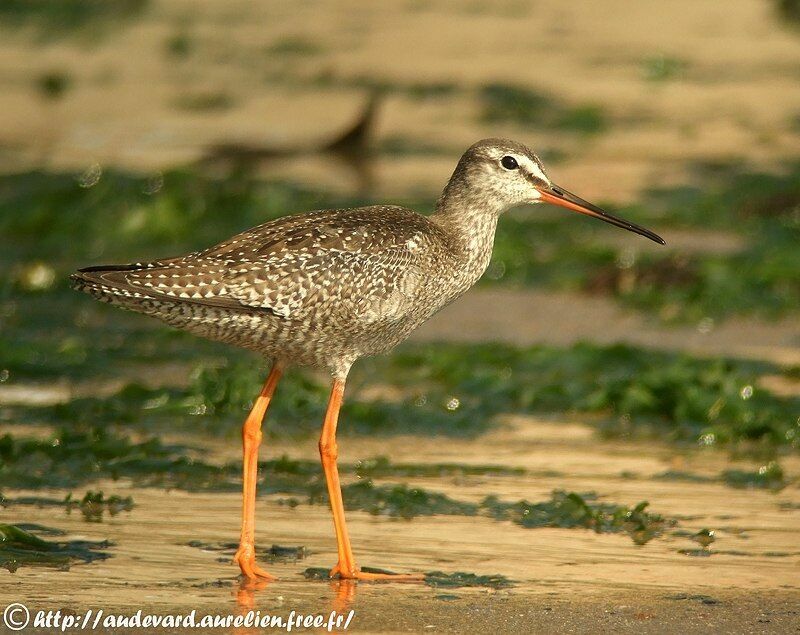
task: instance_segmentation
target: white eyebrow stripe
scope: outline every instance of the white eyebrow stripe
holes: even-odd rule
[[[529,173],[535,177],[549,184],[551,183],[549,178],[545,174],[537,163],[525,156],[515,156],[519,164]]]

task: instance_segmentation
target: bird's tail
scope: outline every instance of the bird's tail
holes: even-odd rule
[[[93,266],[80,269],[70,276],[70,282],[73,289],[84,292],[100,301],[142,312],[142,301],[148,297],[142,290],[126,283],[124,273],[132,271],[137,271],[147,267],[147,265],[136,263],[137,264]]]

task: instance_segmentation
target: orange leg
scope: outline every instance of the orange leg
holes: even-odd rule
[[[243,448],[243,500],[240,544],[233,561],[238,563],[244,576],[249,579],[260,578],[270,580],[275,578],[256,564],[254,540],[255,522],[255,502],[258,462],[258,450],[262,437],[261,424],[278,382],[282,374],[282,368],[278,363],[274,363],[265,383],[242,428]]]
[[[338,563],[330,572],[331,577],[338,575],[342,579],[375,580],[416,581],[425,579],[423,574],[398,574],[362,572],[355,563],[346,523],[337,464],[338,452],[336,433],[339,411],[342,404],[345,382],[338,379],[334,381],[319,443],[320,456],[325,475],[332,512],[337,543]]]

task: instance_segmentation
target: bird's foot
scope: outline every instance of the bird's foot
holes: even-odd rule
[[[239,565],[243,576],[250,580],[257,580],[272,581],[277,579],[267,572],[258,565],[255,558],[255,550],[253,544],[240,544],[239,548],[234,556],[233,561]]]
[[[370,570],[364,571],[359,567],[354,565],[347,567],[338,562],[337,565],[331,570],[329,574],[331,578],[338,576],[341,579],[367,581],[383,581],[406,582],[420,582],[425,580],[425,574],[404,574],[378,570]]]

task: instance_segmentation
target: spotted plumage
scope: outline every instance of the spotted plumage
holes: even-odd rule
[[[356,358],[389,350],[428,317],[474,283],[487,264],[492,243],[487,243],[480,266],[462,268],[454,281],[447,273],[466,258],[462,244],[434,221],[410,210],[393,206],[375,206],[362,208],[320,211],[280,218],[249,230],[211,248],[180,257],[123,266],[85,268],[73,277],[74,285],[101,300],[153,316],[198,335],[252,349],[271,358],[282,358],[288,363],[326,367],[336,374],[344,373]]]

